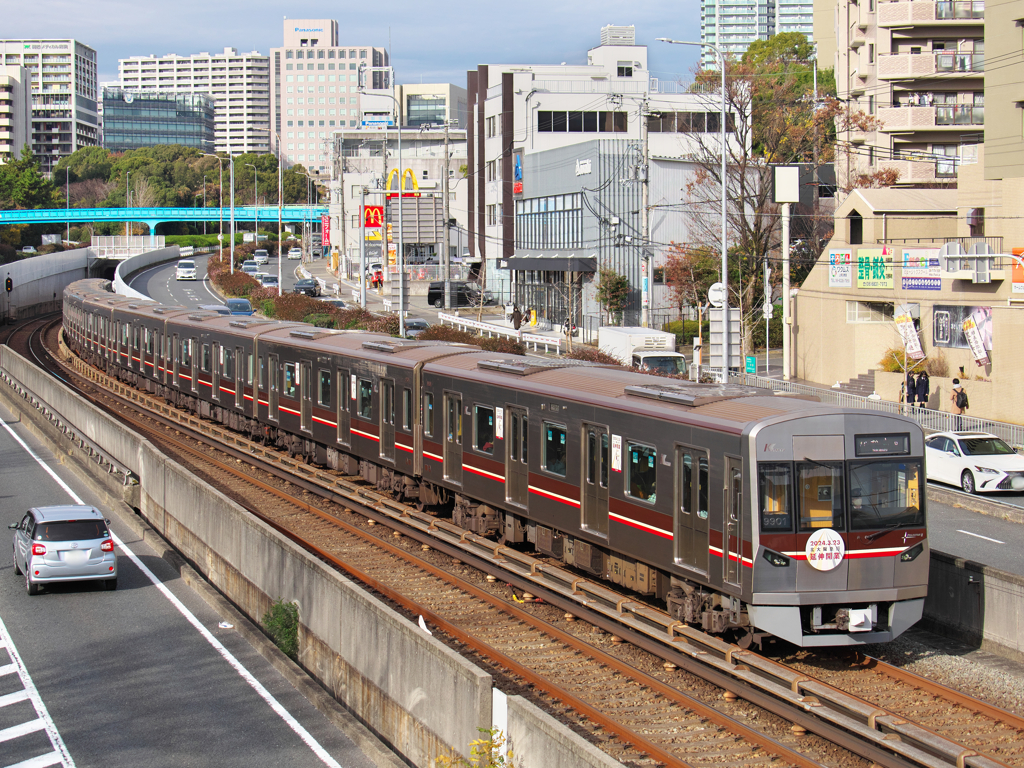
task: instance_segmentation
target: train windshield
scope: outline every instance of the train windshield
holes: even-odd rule
[[[920,460],[893,460],[889,461],[850,462],[850,526],[852,530],[924,526],[924,513],[921,507],[922,467]]]

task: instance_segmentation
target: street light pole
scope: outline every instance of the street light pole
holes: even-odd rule
[[[402,163],[402,145],[401,104],[392,94],[383,93],[374,95],[386,96],[395,103],[398,135],[398,240],[397,261],[399,281],[399,307],[398,311],[399,323],[399,338],[405,338],[405,316],[404,309],[405,287],[405,277],[404,240],[402,211],[403,207],[403,197],[404,171]],[[365,71],[366,67],[365,62],[360,64],[358,78],[358,91],[365,92]],[[387,198],[387,179],[385,179],[385,201]],[[386,248],[386,237],[381,237]]]
[[[726,72],[724,52],[712,44],[693,41],[679,41],[667,38],[657,38],[658,41],[674,44],[707,47],[714,51],[718,59],[721,73],[721,113],[720,118],[721,140],[721,277],[724,297],[723,318],[723,381],[727,384],[730,359],[731,313],[729,303],[728,281],[727,236],[727,163],[726,130],[727,113],[726,108]]]
[[[282,223],[283,211],[282,207],[283,199],[283,179],[282,146],[279,134],[275,130],[275,135],[278,140],[278,151],[277,155],[278,173],[278,265],[278,295],[281,296],[283,292],[282,287],[282,263],[284,256],[283,251],[282,228]]]
[[[131,235],[129,217],[130,215],[128,210],[130,206],[130,171],[126,171],[126,235],[129,239]],[[130,248],[130,239],[127,242],[127,247]]]
[[[66,239],[70,242],[70,216],[69,209],[70,211],[69,184],[69,167],[66,166],[65,171],[66,195],[67,225],[67,234]]]
[[[204,209],[204,216],[206,216],[205,208],[207,207],[206,194],[207,177],[208,176],[204,175],[203,180],[203,187]],[[205,236],[207,233],[207,222],[204,217],[204,233]]]
[[[245,166],[254,168],[254,202],[255,230],[254,242],[258,243],[258,177],[256,165],[246,163]]]

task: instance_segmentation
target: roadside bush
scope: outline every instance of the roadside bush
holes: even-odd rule
[[[494,352],[503,354],[526,355],[526,346],[515,339],[503,337],[493,337],[491,338],[476,338],[475,343],[479,345],[484,351]]]
[[[698,336],[698,321],[692,320],[676,320],[665,324],[662,328],[662,330],[675,334],[677,346],[687,346],[691,344],[694,337]],[[703,323],[703,331],[702,338],[708,339],[710,332],[710,322],[706,319]]]
[[[769,335],[770,347],[774,349],[781,348],[783,341],[783,325],[781,316],[777,313],[769,322]],[[752,330],[752,341],[755,349],[765,349],[765,324],[762,318],[754,324]]]
[[[429,325],[428,328],[420,334],[418,338],[422,340],[433,340],[474,345],[478,345],[481,340],[476,336],[466,331],[442,324]]]
[[[583,345],[574,345],[572,352],[563,355],[564,358],[617,366],[625,368],[618,360],[594,347]]]
[[[297,604],[293,602],[285,602],[279,598],[264,615],[262,621],[264,628],[279,649],[292,659],[297,661],[298,643],[298,631],[299,617]]]

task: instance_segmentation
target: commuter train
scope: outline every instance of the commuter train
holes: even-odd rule
[[[64,292],[64,338],[75,353],[108,373],[185,409],[318,464],[357,476],[423,508],[450,515],[458,525],[513,545],[530,546],[579,570],[663,601],[674,618],[749,645],[775,635],[800,646],[856,645],[891,640],[922,617],[929,565],[926,519],[923,429],[911,419],[863,409],[845,409],[752,387],[693,383],[570,360],[498,354],[467,345],[399,339],[365,332],[327,330],[304,324],[200,311],[114,295],[104,280],[82,280]]]

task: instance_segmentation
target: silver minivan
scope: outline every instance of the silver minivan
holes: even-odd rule
[[[88,505],[64,505],[29,509],[20,522],[8,526],[14,531],[13,542],[14,571],[16,575],[24,575],[27,593],[32,596],[38,593],[40,586],[56,582],[75,581],[102,581],[107,590],[117,589],[117,565],[113,540],[108,529],[108,522],[96,508]]]

